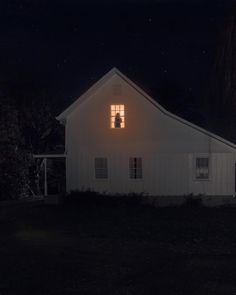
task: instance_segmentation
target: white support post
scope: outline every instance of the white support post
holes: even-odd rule
[[[44,196],[47,196],[48,194],[47,179],[47,158],[44,158]]]

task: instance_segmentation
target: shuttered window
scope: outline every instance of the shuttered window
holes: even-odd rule
[[[95,158],[95,178],[98,179],[107,179],[108,177],[108,169],[107,158],[101,157],[97,158]]]
[[[196,158],[196,179],[201,180],[205,180],[209,179],[209,158],[207,157],[200,157]]]
[[[142,158],[138,157],[132,157],[134,158],[130,158],[129,162],[129,166],[130,178],[133,179],[141,179],[142,177]]]

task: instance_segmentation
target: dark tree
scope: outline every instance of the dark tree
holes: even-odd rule
[[[16,199],[26,194],[28,189],[28,167],[29,157],[25,150],[23,138],[20,130],[19,115],[16,109],[15,104],[13,100],[7,96],[0,94],[0,148],[1,152],[0,157],[0,200],[9,199]]]
[[[64,135],[62,126],[56,121],[55,116],[60,112],[57,109],[57,103],[50,97],[46,94],[42,95],[43,94],[37,95],[35,93],[34,97],[23,106],[21,107],[23,116],[21,120],[22,126],[22,130],[26,145],[27,149],[33,154],[44,153],[55,150],[59,146],[63,145],[64,141]]]
[[[236,10],[235,6],[226,20],[226,24],[219,39],[219,43],[214,68],[212,78],[208,108],[210,127],[215,131],[219,132],[227,138],[236,142]]]
[[[32,96],[19,106],[22,115],[21,120],[21,127],[27,151],[32,155],[35,154],[64,153],[64,129],[54,117],[59,113],[58,106],[61,105],[44,90],[43,93],[35,92]],[[33,193],[37,194],[41,194],[40,185],[40,179],[43,180],[43,167],[42,158],[38,159],[33,159],[32,164],[30,167],[30,188]],[[60,171],[54,168],[52,175],[54,176]],[[52,169],[48,167],[48,181]],[[22,101],[18,97],[18,101]]]

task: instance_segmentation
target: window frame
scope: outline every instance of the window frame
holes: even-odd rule
[[[143,180],[143,158],[139,156],[140,157],[135,157],[131,156],[133,157],[129,157],[129,179],[133,181],[133,180],[135,181],[139,181]],[[132,167],[132,161],[135,160],[135,159],[137,160],[135,161],[140,160],[141,166],[137,161],[134,167]],[[137,175],[135,176],[137,177],[132,177],[133,174],[132,174],[134,171],[134,176]]]
[[[115,130],[121,130],[126,128],[126,108],[125,104],[121,103],[112,103],[114,104],[110,104],[109,109],[109,122],[110,129]],[[115,123],[115,119],[113,122],[113,117],[114,119],[116,115],[115,113],[122,113],[123,112],[120,116],[122,120],[121,125],[123,125],[123,127],[115,127],[114,125]],[[111,109],[114,108],[115,106],[115,109]],[[119,107],[119,108],[116,107],[120,106]],[[115,112],[114,115],[113,112]],[[123,110],[122,108],[123,106]]]
[[[195,177],[193,177],[195,181],[201,181],[199,182],[206,181],[210,181],[211,179],[211,159],[209,155],[210,154],[198,154],[194,156],[193,161],[193,176]],[[208,159],[208,177],[206,178],[197,177],[197,164],[197,159]],[[202,169],[200,168],[198,168],[198,169]]]
[[[94,179],[98,181],[105,181],[109,179],[109,175],[108,162],[108,158],[106,157],[94,157],[94,162],[93,160],[94,168]],[[105,160],[105,165],[103,168],[101,164],[101,167],[97,167],[96,162],[96,160],[101,160],[101,159]],[[104,175],[107,177],[97,177],[99,174],[100,172],[100,175],[103,175],[103,171],[104,173],[105,171]]]

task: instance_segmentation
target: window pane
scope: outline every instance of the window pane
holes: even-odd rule
[[[110,115],[111,119],[111,128],[115,128],[117,129],[126,127],[125,126],[125,116],[124,105],[111,105],[111,111]]]
[[[95,178],[100,179],[104,179],[108,178],[108,171],[107,162],[107,158],[95,158]]]
[[[133,179],[141,179],[142,177],[142,158],[131,158],[130,157],[129,162],[130,178]]]
[[[209,177],[209,158],[205,157],[200,157],[202,158],[196,158],[196,179],[202,180],[210,178]]]
[[[133,162],[133,159],[135,158],[130,158],[129,161],[129,166],[131,170],[133,167],[134,160]]]

